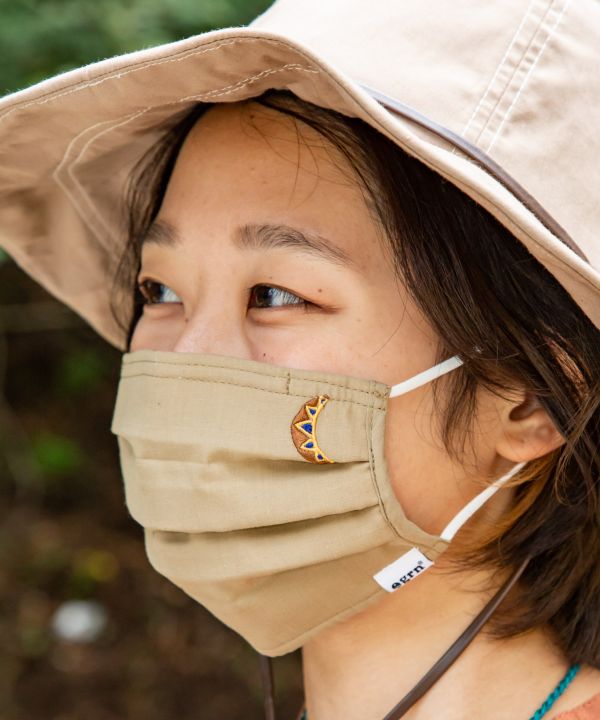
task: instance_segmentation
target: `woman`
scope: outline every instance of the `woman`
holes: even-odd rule
[[[384,29],[422,45],[424,68],[434,31],[453,22],[467,47],[474,32],[484,38],[491,22],[508,43],[468,119],[472,125],[523,32],[546,36],[526,72],[542,65],[560,22],[570,29],[578,14],[495,8],[494,14],[459,8],[456,18],[411,18],[411,12],[344,4],[345,15],[316,5],[306,26],[294,4],[278,1],[254,28],[202,35],[200,68],[222,87],[199,92],[176,114],[166,98],[191,98],[166,82],[182,75],[190,45],[174,47],[151,67],[158,85],[140,90],[136,69],[152,66],[146,55],[86,76],[81,117],[67,131],[50,173],[79,215],[47,196],[62,219],[44,219],[51,235],[85,217],[85,235],[61,263],[22,253],[22,262],[126,351],[112,429],[118,435],[128,508],[145,529],[146,550],[154,566],[269,657],[302,647],[307,717],[311,720],[406,718],[591,718],[600,716],[599,537],[598,463],[600,348],[598,289],[597,247],[581,221],[575,239],[481,150],[519,133],[519,121],[505,111],[492,136],[478,148],[377,92],[378,111],[352,86],[355,117],[335,94],[334,70],[290,61],[296,49],[287,43],[277,65],[291,89],[249,84],[274,75],[275,59],[253,53],[274,26],[299,39],[314,26],[346,39],[359,26],[375,52]],[[66,83],[14,101],[5,113],[40,121],[45,103],[62,102],[63,119],[77,83]],[[99,252],[114,289],[77,295],[76,267],[90,269]],[[15,257],[26,233],[24,188],[4,216]],[[126,232],[109,202],[118,189],[125,201]],[[134,86],[139,98],[165,94],[141,110],[123,91]],[[561,201],[568,219],[573,186],[566,178]],[[372,71],[377,66],[366,45],[359,54]],[[44,167],[38,161],[36,189],[42,197]],[[386,105],[405,115],[402,123],[386,116]],[[592,203],[584,189],[577,198],[580,208]],[[230,82],[244,60],[245,78]],[[101,85],[109,75],[119,96]],[[300,80],[327,70],[329,79]],[[115,100],[129,107],[111,115]],[[231,98],[233,86],[249,94]]]

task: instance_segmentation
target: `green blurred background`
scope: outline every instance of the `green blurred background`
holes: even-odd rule
[[[115,438],[109,432],[121,355],[98,338],[78,317],[50,297],[0,251],[0,717],[4,720],[243,720],[263,718],[260,679],[255,652],[248,645],[150,567],[143,550],[142,529],[130,518],[125,507]],[[272,4],[267,0],[0,0],[0,96],[60,72],[118,54],[175,40],[216,28],[246,24]],[[299,653],[275,661],[279,717],[293,720],[302,698]]]

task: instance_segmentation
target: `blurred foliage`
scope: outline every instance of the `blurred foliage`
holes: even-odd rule
[[[144,553],[143,532],[126,511],[115,437],[109,431],[122,356],[24,274],[0,248],[0,639],[0,717],[4,720],[124,720],[218,720],[257,720],[263,716],[258,665],[252,648],[154,570]],[[246,24],[271,4],[271,0],[0,0],[0,96],[54,75],[111,56],[177,40],[216,28]],[[53,635],[52,617],[65,601],[87,599],[101,604],[109,619],[107,629],[97,641],[75,645]],[[302,697],[298,652],[278,660],[275,666],[280,717],[293,719]]]
[[[54,383],[54,388],[59,395],[80,396],[84,394],[93,392],[103,377],[105,369],[101,359],[93,348],[87,347],[70,353],[63,358],[57,370]]]
[[[43,432],[33,439],[32,447],[34,455],[43,473],[49,477],[60,475],[72,474],[82,467],[82,454],[78,445],[70,439],[48,432]]]
[[[60,72],[116,55],[166,43],[217,28],[245,25],[269,6],[273,0],[0,0],[0,51],[2,59],[0,66],[0,95],[20,89]]]
[[[66,596],[73,598],[85,598],[94,596],[96,590],[100,583],[111,582],[116,578],[118,567],[118,560],[113,554],[103,550],[84,548],[74,557],[68,581]]]

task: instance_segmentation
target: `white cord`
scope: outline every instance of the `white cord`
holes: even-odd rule
[[[525,466],[525,461],[515,465],[511,470],[483,491],[472,500],[453,518],[442,532],[440,536],[443,540],[450,542],[461,528],[486,501],[490,498],[511,478]]]
[[[429,369],[424,371],[409,379],[396,385],[392,386],[389,397],[392,398],[401,395],[429,382],[453,370],[464,363],[458,356],[455,356]]]

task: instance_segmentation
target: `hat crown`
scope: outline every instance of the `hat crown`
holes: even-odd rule
[[[566,229],[594,267],[600,271],[600,243],[597,239],[600,216],[597,190],[600,186],[600,138],[596,130],[600,125],[600,75],[597,70],[600,53],[600,4],[591,0],[534,0],[529,3],[517,0],[477,4],[469,0],[446,2],[338,0],[278,0],[248,26],[287,36],[308,47],[356,81],[376,89],[408,105],[481,149],[518,181]]]

